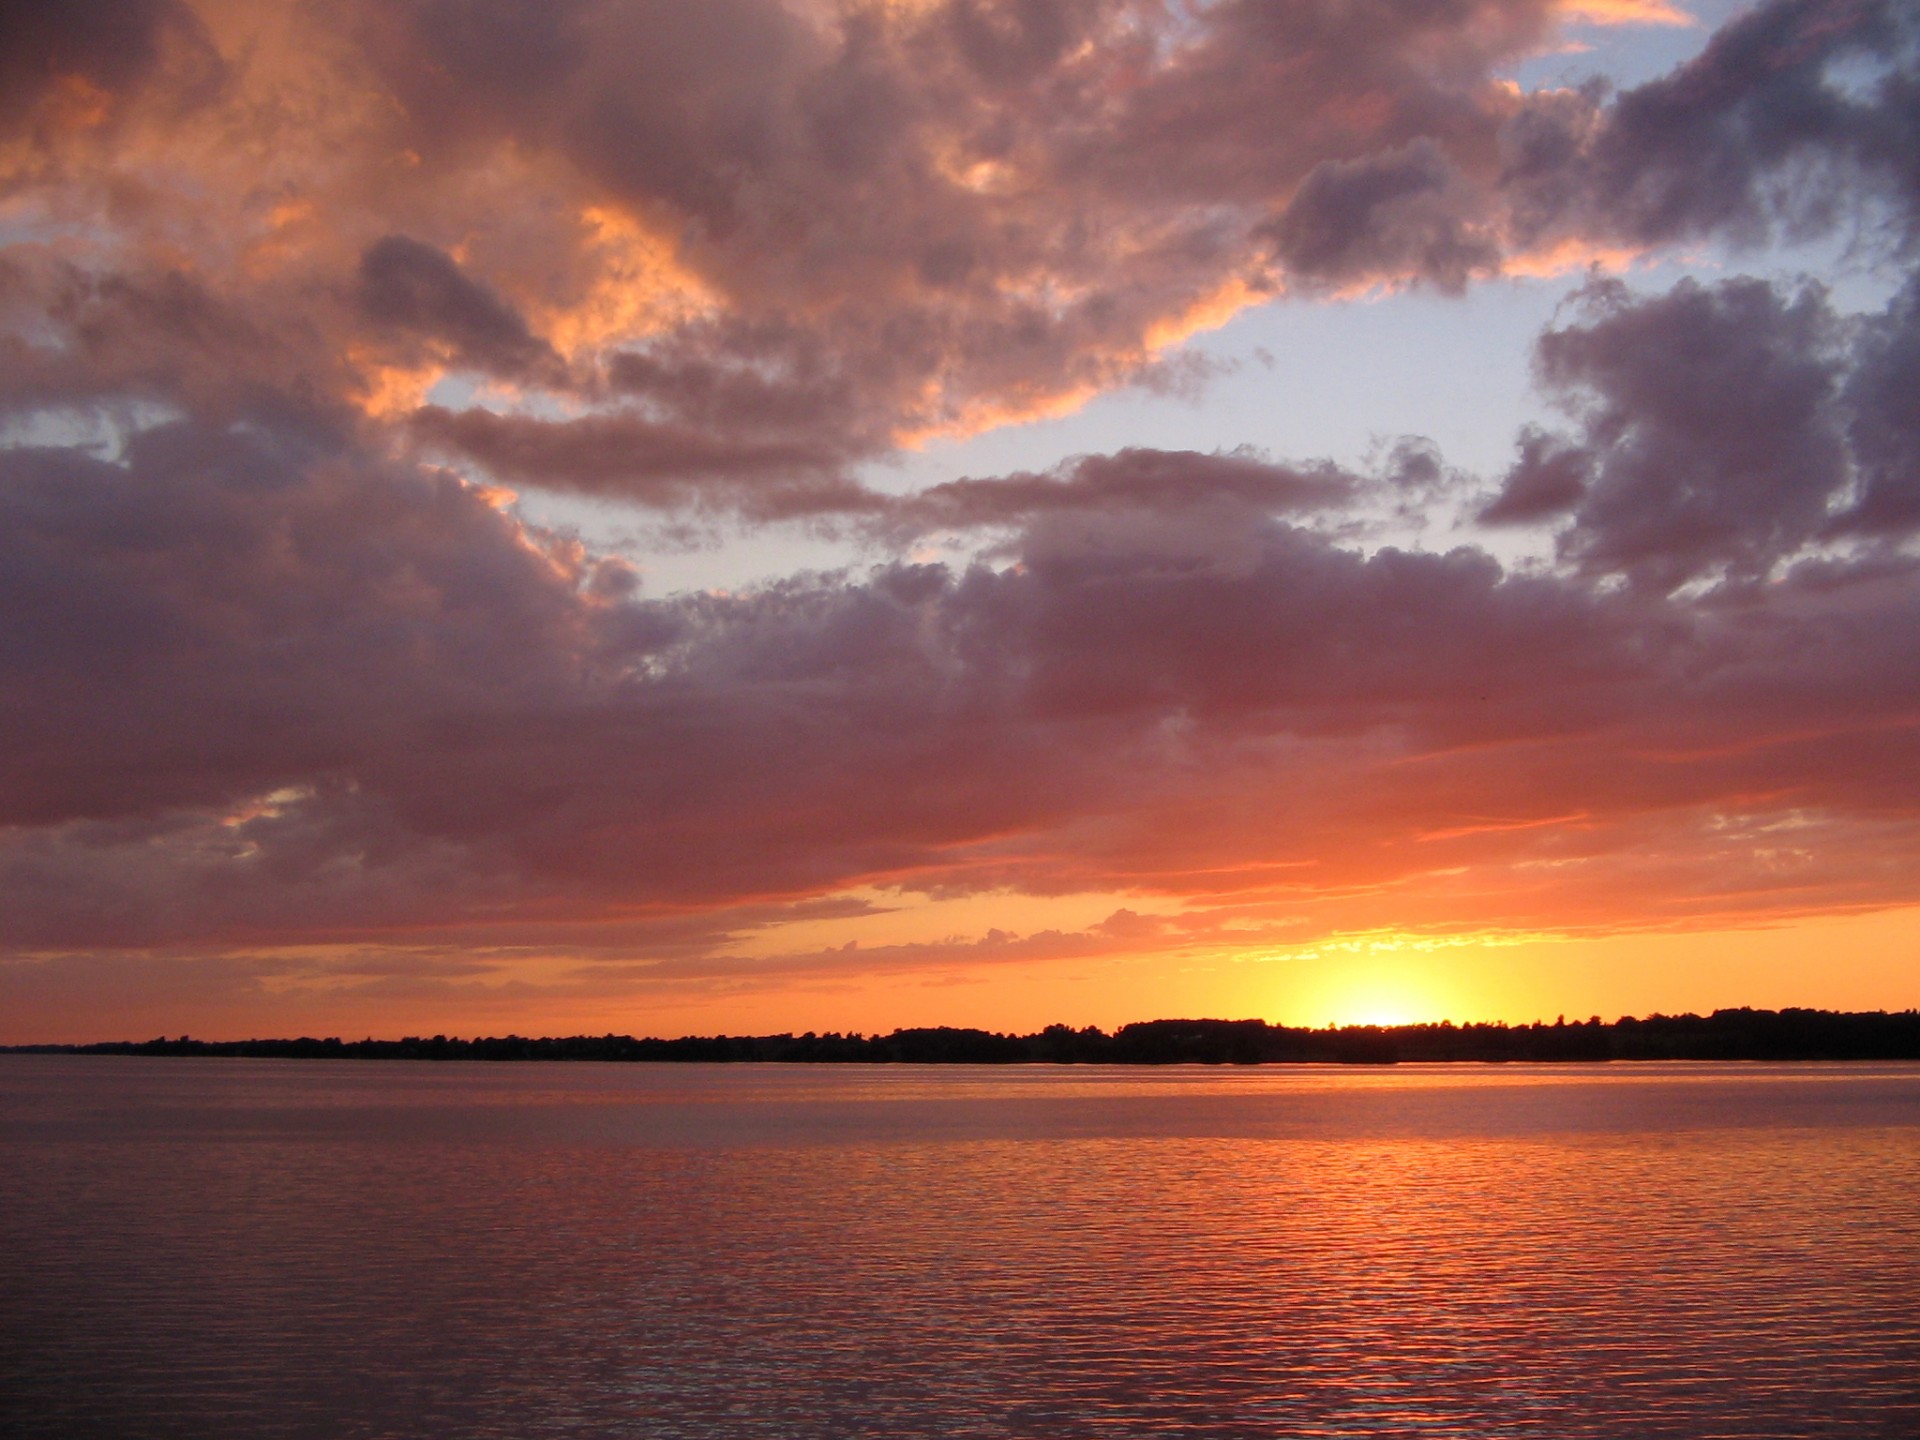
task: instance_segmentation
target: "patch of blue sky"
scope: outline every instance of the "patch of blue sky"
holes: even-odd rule
[[[1711,34],[1728,20],[1755,7],[1744,0],[1695,0],[1674,7],[1693,19],[1688,24],[1599,24],[1575,21],[1563,27],[1564,44],[1526,59],[1509,70],[1506,75],[1525,90],[1576,88],[1598,77],[1617,89],[1641,84],[1667,73],[1700,52]]]
[[[78,450],[116,464],[124,458],[127,439],[144,430],[182,418],[180,412],[171,406],[151,402],[121,400],[110,406],[77,405],[43,408],[0,417],[0,449],[56,448]]]

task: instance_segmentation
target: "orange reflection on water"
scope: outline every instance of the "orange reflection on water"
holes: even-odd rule
[[[1920,1067],[1674,1065],[1210,1069],[351,1064],[0,1057],[0,1134],[22,1162],[0,1178],[0,1324],[15,1317],[11,1400],[60,1418],[62,1434],[145,1433],[155,1413],[196,1435],[329,1434],[456,1433],[483,1440],[587,1434],[718,1435],[754,1440],[1033,1435],[1207,1437],[1415,1435],[1442,1440],[1647,1440],[1916,1432],[1920,1269]]]

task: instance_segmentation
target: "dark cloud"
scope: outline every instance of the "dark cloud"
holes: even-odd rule
[[[1920,276],[1910,280],[1885,313],[1865,322],[1856,346],[1855,364],[1845,392],[1849,436],[1859,473],[1857,501],[1837,520],[1839,529],[1896,537],[1920,531]]]
[[[1762,281],[1741,279],[1710,288],[1685,281],[1665,297],[1635,302],[1619,285],[1607,284],[1589,292],[1590,323],[1548,333],[1539,344],[1541,376],[1584,412],[1585,455],[1560,454],[1563,469],[1590,463],[1594,474],[1563,537],[1562,551],[1584,568],[1667,589],[1706,574],[1754,580],[1824,530],[1830,502],[1849,482],[1845,450],[1834,410],[1840,330],[1823,292],[1813,287],[1785,296]]]
[[[1716,235],[1757,243],[1778,227],[1803,235],[1822,232],[1879,204],[1909,242],[1920,219],[1920,178],[1912,144],[1920,118],[1920,30],[1911,8],[1892,0],[1774,0],[1732,20],[1711,38],[1703,53],[1668,76],[1627,91],[1597,117],[1569,107],[1527,116],[1516,133],[1514,179],[1522,207],[1574,213],[1577,225],[1645,245]]]
[[[1236,520],[1251,514],[1268,515],[1331,508],[1355,495],[1359,482],[1330,464],[1300,468],[1277,465],[1252,452],[1203,454],[1133,448],[1105,456],[1082,456],[1053,473],[948,481],[886,505],[882,523],[888,531],[910,534],[1024,525],[1047,513],[1142,512],[1163,515],[1193,508],[1229,506]]]
[[[24,824],[157,813],[177,806],[227,805],[286,784],[320,781],[378,735],[534,696],[575,672],[578,641],[570,632],[588,617],[572,599],[577,578],[558,558],[512,542],[486,501],[451,475],[383,470],[293,435],[170,424],[134,436],[120,464],[71,450],[27,449],[0,453],[0,580],[10,621],[0,642],[0,669],[12,701],[0,716],[0,823]]]
[[[759,520],[870,507],[876,502],[868,491],[838,476],[844,456],[802,442],[740,439],[677,423],[653,423],[634,413],[604,412],[570,421],[550,421],[476,408],[460,411],[425,405],[412,416],[413,433],[426,442],[481,465],[503,480],[556,490],[614,496],[665,508],[702,503],[743,510]]]
[[[197,15],[182,0],[11,0],[0,8],[0,132],[35,123],[49,130],[93,129],[111,122],[117,103],[158,81],[176,102],[207,99],[221,79],[221,64]]]
[[[1434,143],[1423,138],[1402,149],[1350,161],[1325,161],[1307,176],[1272,229],[1278,257],[1289,273],[1305,280],[1338,283],[1387,276],[1419,276],[1450,293],[1460,293],[1474,276],[1497,272],[1502,259],[1499,242],[1471,212],[1485,202],[1463,189],[1444,155]]]
[[[717,434],[778,438],[821,445],[823,436],[839,436],[839,449],[849,456],[881,450],[887,444],[883,420],[867,411],[859,375],[828,349],[820,335],[797,323],[716,319],[684,327],[643,351],[618,350],[607,359],[606,380],[611,391],[652,411]]]
[[[1572,510],[1585,494],[1592,473],[1593,457],[1585,447],[1531,425],[1523,432],[1519,444],[1520,455],[1505,477],[1500,493],[1478,512],[1478,520],[1487,525],[1519,524],[1554,518]]]
[[[1315,478],[1245,458],[1119,454],[1056,476],[961,488],[969,520],[1020,523],[1005,568],[888,564],[862,578],[804,577],[740,593],[639,600],[574,543],[530,531],[455,478],[238,430],[172,425],[142,435],[119,462],[41,449],[7,457],[0,562],[10,623],[1,648],[6,943],[20,948],[344,942],[503,932],[562,947],[649,905],[684,913],[822,896],[863,882],[928,890],[1124,888],[1196,895],[1243,888],[1266,866],[1313,905],[1471,860],[1489,876],[1561,848],[1569,885],[1655,828],[1756,809],[1886,825],[1912,821],[1895,780],[1920,764],[1900,719],[1920,700],[1911,587],[1898,571],[1811,579],[1731,612],[1504,571],[1483,553],[1356,552],[1274,516],[1325,497]],[[1214,487],[1197,507],[1171,477]]]
[[[178,268],[107,268],[80,264],[37,246],[19,245],[0,257],[0,416],[15,423],[46,413],[110,413],[141,403],[224,421],[249,412],[272,416],[279,425],[300,414],[322,424],[343,422],[351,413],[352,372],[339,356],[326,352],[312,319],[257,308]]]
[[[1847,318],[1836,313],[1825,290],[1808,283],[1790,291],[1756,279],[1735,279],[1710,287],[1688,280],[1661,297],[1636,297],[1615,281],[1585,291],[1583,322],[1547,332],[1538,343],[1538,374],[1581,423],[1577,438],[1530,428],[1500,493],[1479,513],[1482,522],[1495,525],[1569,518],[1559,537],[1559,552],[1583,571],[1665,591],[1702,579],[1751,583],[1837,539],[1862,535],[1895,542],[1920,528],[1913,457],[1920,442],[1915,285],[1911,280],[1879,315]]]
[[[549,347],[532,335],[523,317],[495,293],[466,276],[452,258],[439,249],[402,235],[382,237],[360,257],[358,300],[363,310],[376,324],[411,331],[450,346],[453,363],[508,376],[520,375],[555,357]]]

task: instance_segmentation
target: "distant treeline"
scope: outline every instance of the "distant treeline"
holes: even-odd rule
[[[1523,1025],[1450,1023],[1310,1029],[1270,1025],[1260,1020],[1156,1020],[1125,1025],[1114,1032],[1056,1025],[1028,1036],[950,1027],[899,1029],[883,1036],[839,1032],[667,1039],[621,1036],[451,1038],[198,1040],[185,1036],[138,1042],[2,1047],[16,1052],[259,1058],[516,1061],[1000,1064],[1204,1064],[1683,1060],[1920,1060],[1920,1011],[1847,1013],[1800,1009],[1773,1011],[1741,1008],[1711,1013]]]

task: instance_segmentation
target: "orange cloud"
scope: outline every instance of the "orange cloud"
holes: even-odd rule
[[[1565,18],[1600,25],[1694,26],[1700,23],[1691,13],[1664,0],[1562,0],[1556,8]]]

